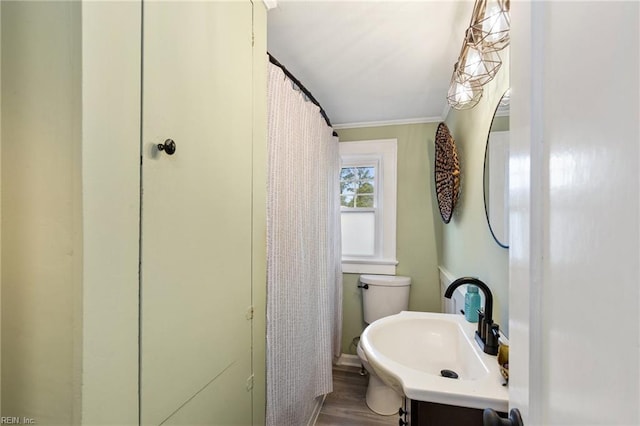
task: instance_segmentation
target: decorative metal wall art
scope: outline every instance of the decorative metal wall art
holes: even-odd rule
[[[449,223],[453,214],[460,190],[460,169],[457,150],[454,140],[446,124],[442,122],[438,126],[435,139],[435,159],[434,174],[437,199],[440,212],[444,223]]]

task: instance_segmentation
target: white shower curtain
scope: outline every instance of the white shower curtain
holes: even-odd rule
[[[268,273],[267,284],[267,426],[304,426],[312,415],[318,397],[332,391],[332,357],[341,355],[342,285],[338,182],[340,162],[337,137],[332,136],[333,131],[323,119],[316,105],[305,100],[304,94],[297,90],[279,67],[269,63],[269,111],[267,242]]]

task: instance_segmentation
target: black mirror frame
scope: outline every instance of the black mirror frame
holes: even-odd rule
[[[491,234],[494,240],[499,246],[503,248],[508,249],[509,247],[508,243],[504,243],[499,240],[496,235],[491,225],[488,212],[486,192],[487,191],[486,184],[487,156],[489,147],[489,143],[491,132],[495,118],[501,103],[504,96],[509,90],[508,88],[501,97],[499,102],[494,111],[486,141],[485,150],[483,169],[483,198],[486,221],[489,228]]]

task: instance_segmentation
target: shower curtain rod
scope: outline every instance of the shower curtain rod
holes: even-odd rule
[[[282,69],[285,75],[296,84],[301,91],[306,95],[306,97],[320,109],[320,113],[326,122],[329,127],[332,128],[330,121],[326,113],[320,104],[306,87],[283,65],[269,53],[267,51],[270,62],[275,65]],[[338,136],[337,132],[333,131],[333,136],[337,137]]]

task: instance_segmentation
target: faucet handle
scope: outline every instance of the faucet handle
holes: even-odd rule
[[[491,355],[497,355],[498,351],[498,342],[500,334],[499,333],[499,325],[494,323],[495,324],[491,324],[487,332],[486,340],[485,345],[484,352]]]
[[[477,334],[483,339],[485,339],[485,320],[484,322],[485,317],[484,312],[480,309],[478,309],[478,321]]]
[[[491,325],[490,333],[497,343],[499,336],[499,325],[495,323]]]

